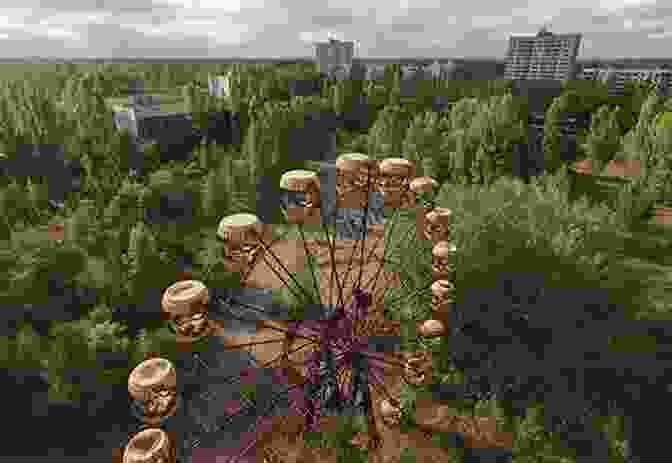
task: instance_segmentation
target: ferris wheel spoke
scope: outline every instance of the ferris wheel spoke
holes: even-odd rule
[[[271,360],[265,362],[258,367],[263,368],[267,367],[271,365],[275,362],[277,362],[281,359],[283,359],[292,354],[304,349],[309,346],[315,344],[312,342],[306,343],[298,347],[285,352],[283,352]]]
[[[365,205],[363,218],[362,241],[360,268],[357,280],[357,287],[361,287],[361,281],[364,263],[363,261],[364,257],[364,251],[367,237],[368,233],[368,226],[367,222],[370,203],[372,179],[371,170],[367,168],[367,199]]]
[[[314,286],[315,294],[319,295],[320,291],[319,284],[316,277],[314,265],[315,265],[315,259],[313,255],[310,251],[308,247],[303,227],[304,226],[300,223],[298,227],[301,239],[306,254],[306,258],[310,261],[309,262],[310,271]],[[319,300],[318,303],[320,303],[323,301]]]
[[[270,402],[263,410],[252,425],[247,427],[246,433],[254,432],[255,436],[250,443],[245,446],[231,461],[231,463],[235,463],[247,455],[250,450],[262,440],[259,436],[262,432],[258,429],[262,420],[268,419],[267,415],[277,406],[285,395],[292,390],[301,387],[306,383],[299,385],[293,385],[281,392],[275,394],[273,398],[268,402]]]
[[[300,384],[298,385],[293,385],[285,390],[278,393],[275,393],[269,401],[270,402],[263,410],[260,415],[256,417],[254,422],[246,428],[246,432],[242,435],[249,434],[256,435],[260,434],[259,430],[260,422],[265,419],[269,420],[268,414],[279,404],[283,396],[295,389],[301,388],[305,384]],[[229,413],[226,422],[227,423],[231,424],[236,417],[248,411],[254,404],[248,401],[246,403],[236,408],[235,411]],[[254,445],[258,444],[260,440],[259,438],[253,438],[251,442],[244,447],[243,450],[238,452],[236,456],[228,460],[229,462],[234,463],[247,454]],[[220,425],[220,431],[222,428]]]
[[[311,329],[310,325],[301,327],[299,326],[294,327],[290,326],[295,322],[290,321],[290,325],[286,327],[279,323],[266,321],[261,321],[257,324],[259,328],[265,328],[284,333],[285,337],[282,341],[291,343],[299,339],[308,340],[312,344],[319,344],[320,340],[320,330],[316,329]],[[307,322],[298,322],[302,324]]]
[[[283,392],[287,392],[287,399],[290,404],[290,408],[304,416],[306,414],[305,410],[306,406],[305,402],[305,398],[300,392],[300,388],[303,388],[308,382],[308,380],[304,380],[303,382],[295,383],[290,388]]]
[[[309,368],[315,364],[316,362],[317,361],[313,358],[307,358],[309,359],[304,359],[290,362],[292,365],[298,367],[303,367],[307,365],[308,365]],[[319,350],[314,353],[319,354]],[[301,349],[299,349],[294,350],[297,351]]]
[[[335,253],[336,231],[334,231],[334,235],[330,238],[329,231],[324,221],[321,221],[321,227],[327,239],[329,253],[330,255],[330,266],[329,289],[329,297],[328,304],[332,304],[333,288],[334,279],[335,280],[338,292],[337,291],[338,303],[342,305],[343,303],[343,290],[336,275]]]
[[[257,236],[257,240],[261,245],[264,251],[264,261],[266,254],[270,255],[292,281],[296,285],[296,289],[302,293],[301,296],[296,294],[291,286],[286,284],[286,280],[282,279],[276,269],[271,265],[267,265],[274,273],[281,280],[297,299],[302,299],[308,303],[317,301],[311,301],[311,295],[296,279],[292,273],[287,268],[267,244],[261,236]]]
[[[387,358],[381,355],[370,352],[363,352],[362,354],[369,360],[373,360],[374,362],[378,362],[382,364],[387,366],[394,367],[405,368],[405,363]]]
[[[364,210],[363,221],[363,228],[362,239],[357,239],[352,247],[352,250],[344,278],[344,281],[348,281],[352,269],[352,265],[354,262],[354,257],[357,250],[357,245],[361,240],[361,245],[360,268],[364,264],[363,257],[364,251],[366,247],[366,240],[368,232],[367,220],[368,212],[369,199],[369,195],[367,192],[367,199],[366,206]],[[374,245],[373,250],[376,248],[381,238],[378,239]],[[357,287],[361,284],[358,282]]]
[[[404,302],[414,297],[415,297],[424,292],[427,292],[431,290],[431,282],[430,284],[426,284],[412,290],[398,297],[391,300],[386,301],[388,306],[394,306],[400,302]]]
[[[264,345],[268,344],[285,342],[285,338],[279,338],[277,339],[267,340],[236,344],[223,346],[222,349],[223,351],[234,350],[238,350],[242,348],[252,347],[260,345]]]
[[[374,288],[370,289],[373,299],[372,304],[373,310],[369,311],[369,315],[380,314],[385,314],[385,309],[384,302],[390,289],[396,288],[397,284],[398,273],[388,272],[382,280],[385,282],[383,286],[379,288]],[[391,264],[400,265],[395,262],[389,261],[385,261]]]
[[[378,243],[382,238],[384,241],[384,245],[383,256],[386,256],[385,250],[388,249],[390,244],[389,241],[393,235],[393,232],[396,226],[401,208],[395,208],[392,215],[389,219],[385,224],[384,233],[378,237]],[[371,252],[367,259],[367,260],[371,258],[374,253],[376,248],[374,247]],[[387,226],[390,221],[391,223],[389,229]]]
[[[372,294],[375,293],[376,287],[380,276],[385,265],[388,261],[388,255],[387,253],[388,249],[386,248],[383,252],[383,256],[379,263],[379,266],[373,278],[373,285],[370,291]],[[408,238],[413,229],[412,227],[409,227],[405,234],[404,238]],[[365,285],[368,286],[370,284],[371,280]],[[394,226],[394,223],[391,225]]]
[[[272,264],[267,261],[265,253],[262,257],[262,259],[266,265],[273,273],[291,293],[296,300],[300,300],[304,299],[295,291],[296,288],[289,284],[289,280],[284,278],[273,266]],[[251,269],[249,272],[251,273]]]
[[[387,388],[382,379],[379,379],[377,373],[373,369],[369,370],[371,380],[370,384],[373,388],[377,392],[386,399],[391,401],[395,399],[392,396],[388,391]]]
[[[339,382],[338,383],[344,397],[349,397],[352,391],[352,384],[351,386],[352,377],[351,373],[348,369],[343,366],[338,374],[338,378]]]
[[[257,328],[265,328],[284,333],[287,335],[297,338],[309,340],[313,342],[319,342],[318,338],[309,335],[301,334],[290,328],[286,328],[277,323],[266,320],[256,320]],[[247,304],[239,302],[235,302],[237,304],[263,313],[263,309]],[[241,321],[250,321],[243,317],[230,313],[228,314],[235,319]],[[313,332],[313,336],[318,336],[320,332]]]
[[[356,240],[352,250],[344,278],[343,277],[344,282],[349,282],[349,279],[355,259],[355,254],[358,248],[357,244],[361,244],[361,254],[359,260],[360,270],[367,264],[378,249],[382,239],[384,242],[384,249],[387,249],[387,239],[388,235],[385,231],[376,237],[370,250],[366,250],[366,238],[361,240]],[[361,287],[361,276],[358,274],[356,287]],[[364,250],[367,253],[366,260],[364,260]],[[394,215],[398,212],[395,210]]]
[[[274,322],[263,322],[263,326],[266,327],[284,332],[291,338],[300,338],[309,339],[315,342],[320,342],[322,333],[322,324],[316,320],[289,320],[286,327],[282,323]]]
[[[344,287],[349,284],[349,279],[352,268],[354,261],[354,257],[358,247],[359,240],[355,240],[354,244],[352,246],[352,251],[350,257],[347,261],[348,266],[344,275],[343,279],[343,283],[342,283]],[[365,243],[362,239],[362,247],[365,247]],[[361,266],[361,261],[360,264]]]

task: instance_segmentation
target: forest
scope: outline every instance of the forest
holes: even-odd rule
[[[672,234],[655,220],[672,207],[672,99],[658,94],[650,84],[627,85],[625,95],[612,96],[600,82],[568,81],[544,111],[543,174],[519,178],[515,167],[522,147],[528,144],[528,101],[513,94],[511,81],[439,80],[403,81],[398,65],[388,65],[381,81],[320,79],[310,64],[64,64],[2,64],[0,106],[0,302],[3,334],[0,353],[14,438],[3,441],[1,455],[43,456],[60,447],[68,455],[82,455],[105,444],[103,433],[129,416],[127,380],[134,367],[156,351],[169,360],[177,356],[174,335],[159,315],[163,291],[181,278],[202,281],[214,294],[240,285],[240,275],[223,269],[216,230],[221,217],[251,211],[265,223],[283,224],[280,209],[270,200],[284,171],[311,168],[344,153],[365,153],[373,159],[402,158],[415,162],[417,176],[433,177],[440,185],[433,203],[453,211],[451,239],[457,246],[456,308],[447,333],[436,342],[420,342],[412,332],[402,342],[432,354],[434,385],[405,390],[403,410],[411,410],[421,394],[443,394],[454,412],[496,417],[498,425],[515,435],[507,462],[646,462],[665,454],[663,413],[670,405],[668,386],[669,315],[672,308]],[[124,100],[130,81],[143,80],[146,91],[184,107],[194,126],[159,133],[155,142],[140,145],[128,131],[115,129],[111,100]],[[429,301],[407,286],[399,289],[407,301],[394,317],[408,323],[427,319]],[[569,114],[590,114],[590,126],[576,130],[576,152],[569,159],[563,151],[561,121]],[[208,96],[208,76],[231,72],[231,97],[222,99]],[[640,169],[620,181],[609,181],[610,166],[636,162]],[[409,278],[421,279],[428,266],[408,249]],[[588,160],[591,171],[578,176],[576,164]],[[455,461],[486,461],[473,456],[455,454]]]

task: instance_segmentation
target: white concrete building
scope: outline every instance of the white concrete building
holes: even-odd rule
[[[623,94],[625,81],[647,81],[654,82],[660,91],[666,95],[670,95],[672,83],[672,70],[663,68],[641,68],[619,69],[613,67],[605,68],[583,68],[580,78],[584,80],[599,80],[608,84],[610,93],[615,94]]]
[[[224,98],[229,99],[231,96],[231,72],[224,75],[214,76],[208,75],[208,92],[210,96],[218,98]]]
[[[582,36],[581,34],[554,34],[543,28],[535,36],[514,36],[510,37],[505,70],[505,78],[513,80],[522,79],[559,80],[566,80],[575,78],[576,66],[576,59],[578,54]]]
[[[381,64],[370,64],[366,66],[366,80],[379,80],[383,78],[384,74],[385,66]]]
[[[315,60],[319,72],[328,75],[332,75],[340,68],[339,72],[349,74],[355,54],[354,50],[355,48],[353,41],[342,41],[334,39],[324,42],[318,42],[314,43],[315,49]]]

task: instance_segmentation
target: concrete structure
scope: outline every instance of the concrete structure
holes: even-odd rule
[[[583,68],[579,78],[586,80],[599,80],[606,83],[608,86],[610,94],[618,95],[623,94],[625,83],[627,81],[647,81],[654,82],[661,93],[669,96],[672,84],[672,70],[664,68],[634,68],[618,69],[614,67],[603,68],[595,67]]]
[[[561,95],[562,91],[562,82],[557,80],[545,79],[535,79],[533,80],[513,80],[511,89],[513,96],[519,97],[526,100],[528,113],[544,113],[552,103],[553,99]]]
[[[455,62],[451,60],[446,63],[440,63],[437,61],[435,61],[424,69],[434,78],[439,79],[452,79],[456,76],[456,72],[459,67]]]
[[[162,132],[176,130],[191,125],[191,116],[185,112],[169,112],[161,110],[161,100],[158,96],[146,94],[143,81],[139,79],[129,80],[127,94],[128,100],[126,104],[113,104],[112,108],[114,125],[117,130],[127,130],[131,136],[138,139],[143,143],[155,142]]]
[[[512,36],[509,41],[509,49],[507,55],[505,74],[505,79],[539,79],[566,80],[575,78],[576,68],[576,58],[578,54],[581,38],[581,34],[554,34],[542,28],[536,36]]]
[[[171,132],[178,130],[183,131],[192,125],[191,117],[188,113],[174,112],[164,112],[156,107],[148,107],[140,105],[131,105],[127,106],[115,106],[113,112],[115,128],[118,130],[126,129],[132,137],[136,137],[143,143],[157,142],[162,133]]]
[[[208,92],[210,96],[218,98],[224,98],[228,99],[231,95],[231,74],[230,72],[224,75],[213,76],[209,75],[208,78]]]
[[[342,73],[349,74],[354,56],[354,41],[342,41],[331,39],[326,42],[319,42],[315,43],[315,58],[318,70],[320,73],[331,76],[337,73]]]
[[[385,65],[381,64],[367,64],[366,67],[366,80],[382,80],[384,77]]]

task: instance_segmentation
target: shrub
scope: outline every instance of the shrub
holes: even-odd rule
[[[456,306],[449,324],[453,330],[443,340],[447,347],[443,351],[463,373],[465,381],[484,395],[494,392],[511,404],[515,400],[544,402],[548,425],[568,430],[568,436],[578,436],[586,430],[585,412],[605,404],[608,395],[595,371],[606,367],[601,362],[593,363],[608,353],[609,334],[650,304],[649,282],[634,270],[624,267],[619,258],[624,226],[606,206],[592,207],[584,200],[570,204],[560,175],[547,176],[528,186],[516,181],[500,180],[487,190],[452,186],[441,191],[437,203],[453,210],[455,216],[452,236],[457,246]],[[593,394],[602,395],[601,401],[596,401]]]
[[[367,152],[374,159],[382,159],[386,157],[392,157],[397,156],[403,151],[403,144],[410,121],[411,115],[407,110],[400,106],[396,105],[391,105],[385,107],[378,115],[376,120],[369,132]]]
[[[620,145],[620,128],[618,124],[619,106],[612,110],[609,106],[605,105],[600,107],[592,119],[590,130],[585,143],[584,148],[589,158],[592,162],[593,174],[599,174],[604,168],[614,157]]]
[[[520,240],[538,249],[544,248],[555,254],[598,263],[607,251],[616,252],[622,248],[619,232],[625,231],[625,224],[619,222],[616,214],[605,206],[591,206],[586,199],[570,203],[567,192],[565,172],[552,176],[544,176],[529,186],[517,180],[501,179],[489,189],[484,190],[478,187],[447,185],[439,192],[436,201],[439,206],[451,209],[454,215],[453,239],[461,255],[475,263],[487,258],[493,248],[504,248],[516,246]]]

